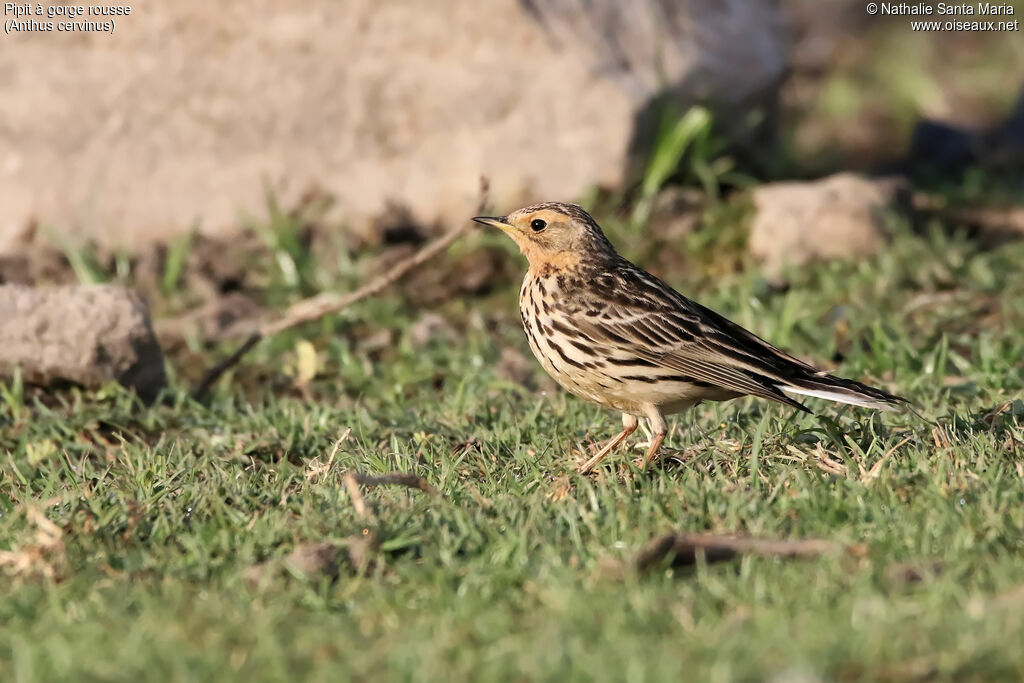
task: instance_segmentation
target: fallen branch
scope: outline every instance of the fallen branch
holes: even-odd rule
[[[349,473],[355,480],[358,484],[369,487],[373,486],[390,485],[398,485],[420,490],[435,498],[440,496],[439,491],[429,484],[426,479],[411,474],[403,473],[389,473],[381,475],[370,475],[358,473]]]
[[[279,319],[261,324],[234,353],[211,367],[200,380],[193,393],[195,400],[202,400],[211,386],[229,369],[237,365],[244,355],[263,339],[299,325],[316,320],[326,315],[337,312],[362,300],[378,294],[416,268],[446,249],[468,230],[471,225],[468,221],[458,228],[452,230],[424,247],[411,256],[397,263],[386,272],[369,283],[348,294],[341,295],[334,292],[325,292],[293,304]],[[489,194],[489,185],[486,178],[481,178],[480,197],[478,213],[484,212]]]
[[[754,555],[786,558],[811,557],[844,552],[856,555],[864,555],[864,549],[860,546],[846,546],[827,540],[780,540],[701,534],[684,534],[670,533],[652,540],[639,551],[633,561],[637,571],[644,572],[669,559],[672,566],[693,566],[701,558],[708,563],[727,561],[741,555]]]
[[[363,495],[360,486],[370,487],[388,485],[398,485],[422,491],[433,497],[440,497],[440,492],[425,479],[412,474],[396,472],[379,475],[369,475],[351,471],[342,476],[342,480],[352,500],[357,516],[361,518],[368,518],[370,514]]]

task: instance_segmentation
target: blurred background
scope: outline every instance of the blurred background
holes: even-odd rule
[[[994,245],[1024,236],[1024,42],[1019,24],[1022,3],[998,4],[1003,14],[989,18],[1011,23],[998,31],[913,30],[914,16],[870,15],[863,2],[796,0],[513,0],[435,3],[315,0],[207,3],[183,0],[135,6],[110,33],[16,32],[4,36],[0,63],[0,283],[117,282],[139,288],[152,304],[164,344],[197,347],[259,310],[327,289],[349,289],[477,210],[481,175],[490,179],[490,210],[503,214],[533,201],[579,201],[592,210],[624,253],[669,279],[701,281],[752,268],[769,286],[781,286],[786,269],[817,261],[870,257],[886,247],[895,222],[912,230],[942,230]],[[496,236],[475,236],[409,285],[404,295],[420,306],[507,289],[523,269],[513,248]]]

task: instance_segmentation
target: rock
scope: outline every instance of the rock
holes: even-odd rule
[[[19,285],[0,285],[0,376],[9,376],[19,367],[25,381],[45,386],[68,381],[92,389],[113,380],[136,391],[144,401],[151,402],[167,384],[162,354],[154,334],[146,303],[132,291],[112,285],[64,286],[38,289]]]
[[[905,187],[900,180],[871,180],[847,172],[811,182],[782,182],[763,185],[753,191],[754,215],[747,247],[768,273],[776,274],[786,265],[802,265],[810,262],[839,258],[867,257],[875,253],[884,242],[886,231],[886,211],[899,209],[904,201]]]
[[[346,538],[349,564],[351,568],[358,572],[362,572],[372,567],[377,563],[380,552],[380,539],[375,531],[368,529],[364,529],[363,533],[353,534]]]
[[[771,108],[786,65],[786,40],[781,11],[774,0],[524,0],[405,2],[366,0],[265,0],[256,7],[245,0],[149,3],[117,21],[114,33],[12,33],[0,54],[5,123],[0,129],[0,252],[33,223],[130,248],[199,226],[204,233],[236,231],[242,214],[265,220],[268,188],[286,209],[317,188],[338,198],[329,217],[362,232],[389,206],[403,207],[418,225],[452,224],[474,214],[481,173],[490,178],[492,202],[502,211],[535,200],[574,199],[595,187],[621,185],[640,116],[652,101],[709,102],[724,123],[724,112]]]

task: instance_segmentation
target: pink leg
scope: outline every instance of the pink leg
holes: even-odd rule
[[[645,411],[645,416],[648,420],[650,424],[652,436],[650,446],[644,458],[643,465],[645,469],[655,458],[667,434],[667,424],[660,411],[656,406],[649,406]]]

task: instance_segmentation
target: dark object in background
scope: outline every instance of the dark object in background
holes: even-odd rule
[[[976,135],[971,132],[943,122],[928,120],[922,120],[914,127],[909,155],[909,165],[914,168],[926,168],[931,172],[941,175],[960,174],[967,165],[974,161],[975,153]]]
[[[993,169],[1011,169],[1024,170],[1024,90],[1017,103],[1003,122],[985,131],[972,130],[933,120],[921,120],[913,131],[910,149],[904,168],[907,173],[918,175],[924,174],[943,177],[958,177],[971,166],[980,166]]]

